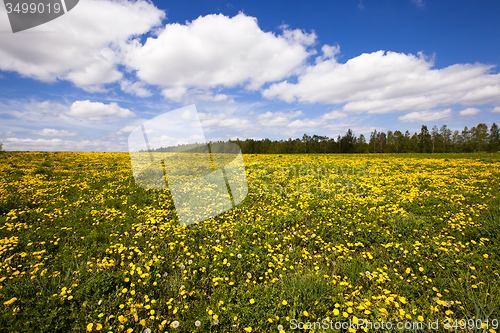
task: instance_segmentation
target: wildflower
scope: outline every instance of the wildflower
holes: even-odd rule
[[[185,265],[181,262],[179,266],[182,270],[185,269]]]
[[[90,332],[92,331],[93,327],[93,323],[89,323],[86,328],[87,331]]]
[[[247,273],[247,277],[250,279],[252,276],[252,274],[251,273]]]
[[[237,256],[238,259],[241,259],[242,257],[241,253],[240,255],[239,253]]]
[[[228,261],[227,266],[227,267],[231,267],[229,266],[231,265]]]
[[[145,333],[151,333],[151,329],[147,328],[142,332]]]
[[[291,248],[289,248],[289,252],[293,252],[293,249]]]
[[[219,322],[219,320],[218,319],[214,319],[213,321],[216,326]]]
[[[252,332],[252,328],[251,327],[247,327],[243,329],[245,330],[243,331],[248,332]]]
[[[97,323],[96,326],[96,330],[99,331],[101,330],[103,326],[101,325],[103,324]]]
[[[101,305],[102,304],[102,300],[99,300],[98,305]]]
[[[216,243],[219,243],[220,242],[219,239],[216,239]]]
[[[174,321],[173,323],[172,321],[172,326],[173,328],[177,328],[179,326],[179,322],[178,321]]]
[[[9,300],[4,302],[3,304],[5,305],[9,305],[15,302],[17,299],[15,296],[14,298],[13,298]]]
[[[249,304],[254,304],[255,302],[256,301],[252,298],[252,300],[251,298],[249,302],[251,303]]]
[[[6,258],[4,261],[4,263],[8,264],[9,262],[10,264],[11,260],[10,258]]]
[[[365,274],[366,276],[370,276],[371,275],[370,271],[366,271]]]
[[[277,331],[282,331],[283,330],[283,326],[282,325],[278,325],[277,329],[279,330]]]
[[[167,277],[168,275],[168,273],[166,271],[163,275],[163,277]]]
[[[198,327],[202,324],[201,323],[199,320],[195,322],[195,326]]]
[[[283,305],[287,305],[289,303],[285,300],[283,300],[282,303]]]

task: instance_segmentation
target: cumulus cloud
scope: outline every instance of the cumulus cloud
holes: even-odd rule
[[[335,120],[342,119],[347,117],[347,113],[336,110],[332,111],[323,115],[323,119],[330,120]]]
[[[139,79],[149,84],[165,87],[162,92],[163,96],[173,101],[179,101],[189,88],[210,89],[218,86],[231,87],[242,85],[249,89],[258,89],[265,83],[283,79],[303,64],[309,56],[316,51],[306,49],[317,40],[314,32],[308,34],[299,30],[290,30],[286,28],[281,35],[276,35],[271,32],[265,32],[260,29],[255,18],[241,13],[231,18],[223,15],[208,15],[182,25],[177,23],[166,25],[155,38],[148,38],[143,46],[137,41],[127,50],[125,64],[136,72]]]
[[[237,118],[228,118],[220,121],[218,125],[224,127],[234,130],[244,130],[248,129],[252,127],[252,123],[247,119]]]
[[[480,64],[457,64],[441,69],[433,69],[433,59],[428,59],[422,54],[416,55],[379,51],[354,57],[343,64],[338,62],[334,57],[318,61],[313,65],[308,66],[304,73],[297,78],[297,83],[291,83],[286,80],[273,84],[261,92],[264,97],[270,99],[278,99],[289,102],[344,104],[342,111],[352,113],[389,113],[401,111],[418,111],[447,106],[458,103],[467,106],[492,103],[500,103],[500,74],[491,74],[491,69],[495,66]]]
[[[127,93],[135,95],[139,97],[148,97],[152,95],[152,92],[146,88],[144,84],[141,82],[134,82],[127,80],[122,80],[120,83],[121,90]]]
[[[261,126],[266,127],[283,127],[289,124],[291,118],[295,118],[303,115],[303,112],[299,110],[294,112],[266,112],[257,116],[257,121]]]
[[[302,120],[298,119],[293,121],[286,126],[289,128],[295,128],[297,129],[302,128],[306,128],[319,127],[325,123],[320,119],[307,119],[307,118]]]
[[[499,113],[500,115],[500,106],[495,107],[492,111],[492,113]]]
[[[480,111],[479,109],[475,108],[466,108],[468,109],[461,110],[459,113],[460,116],[472,116],[477,115]]]
[[[31,104],[40,109],[47,110],[53,110],[62,109],[62,106],[59,104],[48,101],[45,101],[41,102],[32,102]]]
[[[72,104],[70,111],[66,113],[68,116],[78,118],[87,118],[91,120],[99,120],[105,117],[122,118],[126,118],[135,117],[134,113],[127,109],[119,107],[118,104],[113,102],[109,104],[105,104],[100,102],[91,102],[88,100],[83,101],[77,101]]]
[[[121,55],[132,38],[150,31],[154,27],[160,24],[165,14],[151,3],[143,0],[134,1],[118,0],[87,0],[80,2],[76,8],[67,14],[45,24],[31,29],[27,33],[3,34],[0,46],[0,69],[6,71],[14,71],[24,76],[44,81],[68,80],[89,91],[103,91],[102,85],[120,80],[123,74],[115,67],[121,60]]]
[[[44,128],[43,130],[35,130],[28,133],[31,134],[43,136],[56,137],[61,137],[76,136],[78,132],[72,131],[60,130]]]
[[[128,125],[130,126],[126,126],[120,129],[119,129],[118,133],[128,133],[133,131],[137,126],[132,126]]]
[[[416,5],[416,6],[420,8],[424,8],[425,6],[425,2],[422,0],[412,0],[410,1]]]
[[[13,151],[11,150],[18,151],[127,151],[127,146],[125,142],[116,143],[108,141],[96,140],[84,140],[78,141],[58,139],[57,138],[51,139],[38,139],[8,138],[2,142],[4,150]]]
[[[439,110],[441,111],[433,110],[428,110],[424,111],[412,112],[398,118],[399,121],[404,123],[413,122],[424,122],[441,120],[446,119],[451,117],[452,113],[451,109]]]

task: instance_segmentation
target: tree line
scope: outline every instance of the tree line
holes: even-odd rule
[[[383,132],[373,131],[368,139],[362,134],[356,136],[350,128],[343,137],[339,135],[336,139],[317,135],[310,136],[306,134],[301,138],[275,141],[270,139],[258,140],[251,139],[241,140],[237,139],[228,141],[239,146],[243,154],[263,154],[338,153],[450,153],[473,152],[495,152],[500,151],[500,130],[494,122],[488,131],[487,124],[481,123],[470,129],[466,126],[461,132],[457,130],[451,131],[445,124],[439,129],[436,125],[429,131],[426,125],[422,126],[420,132],[411,134],[408,130],[403,134],[400,130]],[[186,144],[151,150],[157,152],[193,152],[206,153],[210,152],[235,153],[233,145],[225,145],[223,141],[210,142],[210,148],[205,144],[196,143]]]
[[[481,123],[469,130],[466,125],[461,132],[457,130],[452,131],[445,124],[439,129],[436,125],[429,131],[426,125],[422,126],[420,132],[412,134],[408,131],[402,132],[398,130],[385,132],[374,130],[368,139],[362,134],[356,136],[350,128],[343,137],[339,135],[336,139],[315,135],[311,136],[304,134],[302,138],[275,141],[267,139],[261,140],[250,139],[229,141],[238,144],[243,154],[271,154],[326,153],[449,153],[472,152],[496,152],[500,150],[500,132],[498,127],[494,122],[488,131],[487,124]]]

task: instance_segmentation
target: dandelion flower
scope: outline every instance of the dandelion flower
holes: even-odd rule
[[[241,259],[243,257],[241,256],[243,255],[239,254],[238,253],[237,258]]]
[[[252,298],[251,300],[250,298],[250,304],[254,304],[255,302],[256,301]]]
[[[177,328],[179,326],[179,322],[177,321],[173,321],[175,322],[171,322],[173,323],[171,324],[173,328]]]
[[[9,305],[15,302],[17,299],[15,296],[14,298],[13,298],[9,300],[4,302],[3,304],[5,305]]]
[[[198,319],[195,323],[195,326],[198,327],[202,324],[201,323]]]

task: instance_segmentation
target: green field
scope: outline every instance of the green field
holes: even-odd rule
[[[128,153],[1,152],[0,160],[0,332],[280,332],[297,332],[299,323],[315,332],[348,331],[336,325],[348,322],[392,323],[394,332],[398,322],[407,325],[408,331],[451,332],[443,326],[449,322],[453,331],[500,332],[500,154],[434,154],[244,155],[249,187],[249,196],[237,207],[211,219],[185,227],[179,225],[169,190],[145,190],[134,183]],[[440,327],[430,330],[428,322],[437,322]],[[376,330],[359,325],[358,332]]]

